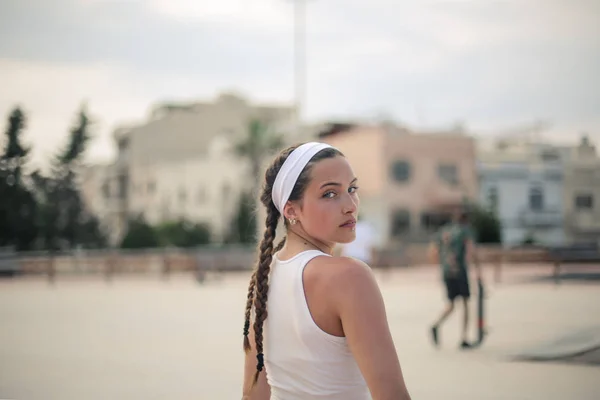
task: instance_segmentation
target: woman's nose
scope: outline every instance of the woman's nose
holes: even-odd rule
[[[357,202],[352,195],[348,194],[345,199],[345,203],[343,207],[343,210],[344,214],[353,213],[355,213],[357,209]]]

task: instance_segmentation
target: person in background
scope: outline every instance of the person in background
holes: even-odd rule
[[[375,233],[373,227],[363,218],[359,217],[355,227],[355,232],[356,236],[355,240],[342,246],[340,252],[340,256],[351,257],[360,260],[368,265],[372,265],[374,259],[375,247]]]
[[[430,329],[432,339],[435,346],[439,346],[441,326],[454,310],[455,300],[461,297],[463,306],[463,321],[460,348],[466,349],[472,347],[468,340],[469,308],[470,292],[468,262],[469,260],[475,268],[476,278],[480,281],[481,275],[474,237],[468,221],[468,211],[459,209],[455,214],[451,223],[444,227],[438,232],[434,241],[430,246],[430,256],[440,267],[448,301],[444,310]]]

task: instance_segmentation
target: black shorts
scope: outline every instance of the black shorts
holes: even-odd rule
[[[447,296],[450,301],[453,301],[456,297],[461,297],[465,299],[470,299],[470,291],[468,279],[463,277],[458,277],[456,278],[446,278],[445,283],[447,291]]]

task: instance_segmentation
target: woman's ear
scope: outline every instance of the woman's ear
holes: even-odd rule
[[[297,218],[297,214],[295,208],[295,207],[289,200],[284,207],[283,214],[284,218],[289,221],[292,220],[296,220]]]

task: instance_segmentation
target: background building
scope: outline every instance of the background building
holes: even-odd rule
[[[377,241],[380,246],[392,245],[399,242],[429,240],[431,232],[438,228],[444,216],[440,215],[440,208],[448,204],[458,204],[464,199],[475,199],[479,191],[475,166],[475,144],[472,138],[462,132],[457,131],[416,133],[402,127],[387,125],[383,126],[362,126],[350,127],[322,135],[321,140],[331,144],[341,150],[349,160],[359,180],[361,205],[361,215],[373,225],[378,235]]]
[[[141,214],[147,221],[154,224],[180,218],[207,223],[217,240],[221,240],[242,192],[251,186],[253,177],[249,176],[248,160],[236,157],[233,147],[247,135],[250,120],[256,119],[267,125],[274,132],[284,135],[286,142],[293,142],[294,108],[283,105],[254,105],[238,95],[226,93],[219,96],[212,102],[172,103],[158,105],[153,108],[147,121],[115,130],[113,137],[118,149],[116,160],[112,165],[91,169],[89,174],[94,177],[95,183],[86,185],[84,189],[94,212],[105,215],[106,229],[111,232],[111,243],[117,244],[125,232],[128,219]]]
[[[584,135],[581,139],[579,146],[574,149],[571,161],[565,169],[565,188],[564,195],[565,227],[569,241],[580,242],[597,242],[600,236],[600,162],[595,147],[590,141],[588,137]]]
[[[523,137],[514,137],[480,143],[478,154],[478,169],[480,184],[479,201],[496,212],[501,222],[504,245],[514,245],[530,242],[545,244],[559,244],[565,242],[563,197],[564,187],[564,170],[570,159],[570,149],[555,146]]]
[[[310,140],[321,140],[339,148],[349,159],[360,181],[361,215],[374,226],[380,246],[413,241],[425,241],[448,218],[443,206],[459,204],[466,199],[473,200],[495,212],[501,222],[503,243],[508,246],[532,243],[549,245],[577,241],[596,241],[600,235],[600,162],[593,144],[584,137],[578,147],[554,145],[529,135],[516,135],[476,140],[459,127],[442,131],[416,131],[389,122],[375,124],[346,122],[309,124],[293,132],[294,109],[286,106],[254,105],[234,94],[223,94],[211,102],[156,105],[144,123],[116,129],[113,135],[118,150],[115,162],[109,165],[88,167],[83,176],[83,191],[86,201],[98,216],[113,245],[117,244],[126,232],[128,219],[142,215],[152,225],[180,219],[207,224],[215,241],[222,241],[230,230],[242,193],[262,184],[263,174],[252,176],[249,160],[236,155],[234,146],[248,136],[249,120],[257,119],[270,127],[273,133],[283,134],[283,147]],[[257,230],[262,233],[264,221],[262,206],[257,202]],[[271,157],[264,159],[263,171]]]
[[[118,179],[116,165],[94,165],[83,168],[81,175],[81,191],[83,200],[98,219],[101,229],[108,237],[109,243],[114,243],[122,237],[123,233],[126,229],[126,224],[127,220],[126,215],[127,208],[126,199],[127,187],[122,185],[124,182]]]

